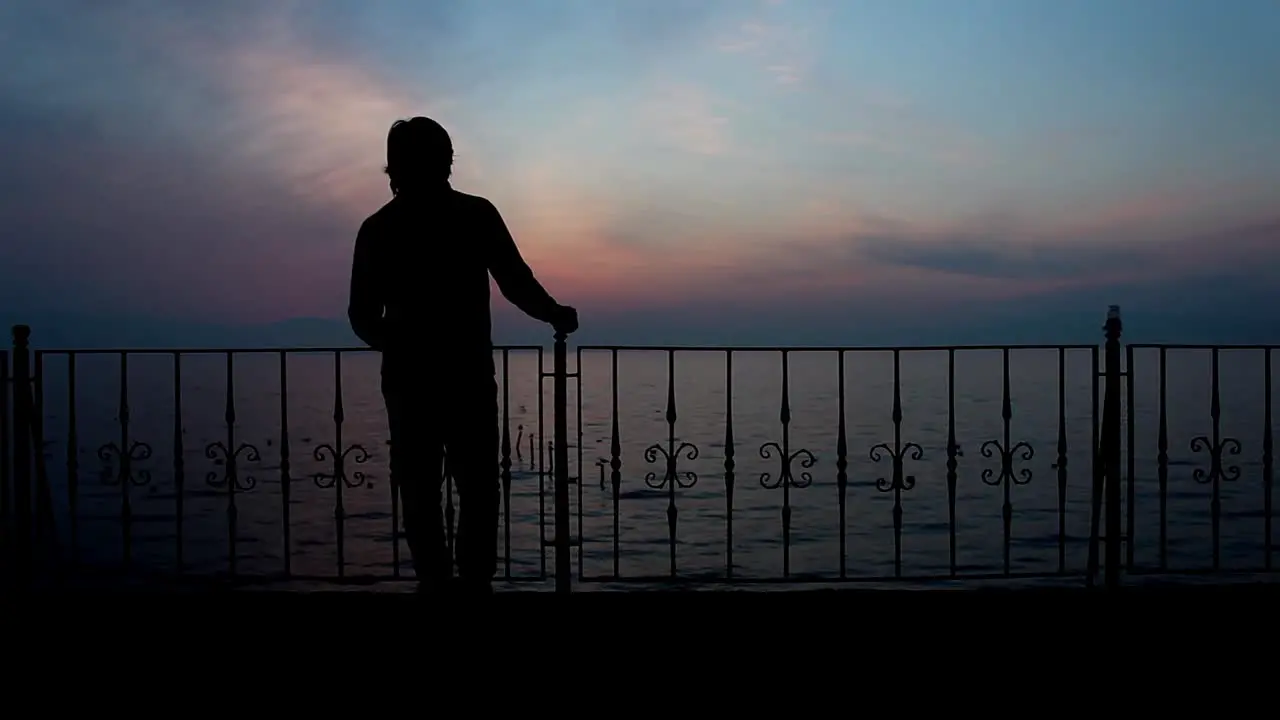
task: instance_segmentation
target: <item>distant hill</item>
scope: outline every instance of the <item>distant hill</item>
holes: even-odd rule
[[[0,308],[0,319],[8,334],[8,327],[20,323],[32,326],[32,346],[49,348],[154,348],[316,346],[354,346],[360,344],[344,320],[317,318],[301,318],[261,325],[232,326],[130,317],[110,317],[71,313],[42,313],[18,315]]]
[[[834,304],[807,312],[793,308],[768,308],[745,312],[726,312],[723,308],[597,312],[581,309],[582,330],[573,338],[574,344],[645,344],[762,346],[797,345],[1089,344],[1102,342],[1102,326],[1107,305],[1118,301],[1123,307],[1126,342],[1211,343],[1280,343],[1280,294],[1270,287],[1253,287],[1228,277],[1217,281],[1153,290],[1138,286],[1102,288],[1020,299],[1016,302],[971,304],[969,313],[949,307],[948,312],[906,315],[871,304]],[[299,318],[264,324],[234,326],[126,316],[21,311],[0,306],[0,323],[8,346],[9,326],[18,323],[32,325],[34,348],[133,348],[314,347],[361,346],[344,318]],[[501,344],[551,345],[551,329],[521,316],[500,302],[494,302],[494,340]],[[423,332],[423,342],[435,344],[448,340],[431,333],[429,325]]]

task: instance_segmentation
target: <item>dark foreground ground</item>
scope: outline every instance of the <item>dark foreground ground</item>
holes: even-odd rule
[[[1045,671],[1022,652],[1072,662],[1071,658],[1100,658],[1137,651],[1167,662],[1175,653],[1191,658],[1273,651],[1280,636],[1280,576],[1260,578],[1129,578],[1132,584],[1115,590],[1085,587],[1078,578],[1041,586],[963,583],[949,585],[816,588],[764,586],[700,586],[693,588],[579,586],[570,596],[557,596],[552,586],[500,585],[490,598],[416,594],[414,582],[344,585],[296,582],[248,587],[87,581],[0,592],[0,637],[38,639],[48,647],[140,648],[153,643],[176,643],[195,653],[230,647],[268,662],[284,647],[295,653],[310,645],[362,647],[387,645],[395,655],[413,647],[482,658],[481,662],[526,662],[530,648],[576,656],[575,677],[605,679],[618,672],[614,662],[660,655],[669,663],[710,667],[707,653],[720,653],[749,667],[787,661],[776,649],[803,665],[836,653],[865,662],[904,666],[903,673],[941,670],[948,663],[982,667],[981,657],[1003,654],[1010,670]],[[889,661],[892,652],[907,659]]]
[[[642,584],[573,583],[569,602],[600,603],[673,600],[698,604],[777,603],[809,603],[837,599],[869,604],[908,602],[962,604],[976,600],[1030,604],[1116,597],[1145,602],[1172,600],[1280,600],[1280,573],[1266,574],[1199,576],[1125,576],[1119,589],[1106,589],[1100,576],[1091,587],[1083,577],[1060,577],[1031,581],[962,579],[937,582],[857,582],[813,584],[695,582]],[[27,587],[0,578],[0,593],[11,598],[84,599],[130,598],[142,602],[152,601],[170,603],[201,602],[215,596],[227,602],[268,605],[281,603],[340,602],[371,608],[411,607],[426,602],[477,602],[445,593],[422,592],[412,579],[377,582],[318,580],[265,581],[232,583],[210,578],[148,578],[107,572],[79,573],[41,578]],[[562,602],[552,581],[495,582],[493,596],[478,601],[516,605]]]

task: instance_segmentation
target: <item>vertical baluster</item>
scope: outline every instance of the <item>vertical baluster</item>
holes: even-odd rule
[[[342,351],[338,350],[334,352],[334,398],[333,419],[335,431],[333,444],[321,444],[315,447],[313,454],[314,459],[319,462],[331,461],[331,471],[327,473],[321,470],[313,475],[313,481],[319,489],[334,489],[334,509],[333,513],[336,534],[337,576],[341,578],[345,577],[345,490],[364,486],[366,475],[359,469],[348,475],[346,467],[348,456],[352,456],[352,461],[358,465],[367,462],[370,456],[367,450],[360,444],[344,445],[344,429],[345,417],[342,376]]]
[[[1264,417],[1263,448],[1264,538],[1264,567],[1268,570],[1272,570],[1273,532],[1272,520],[1273,514],[1273,431],[1272,427],[1273,419],[1272,353],[1269,347],[1264,350]]]
[[[1057,457],[1053,469],[1057,470],[1058,540],[1058,572],[1063,575],[1066,571],[1066,498],[1068,474],[1068,450],[1066,414],[1066,348],[1058,348],[1058,420]]]
[[[1003,448],[1006,453],[1011,453],[1011,425],[1012,411],[1011,402],[1009,349],[1005,347],[1002,351],[1002,414]],[[1008,476],[1002,478],[1003,499],[1002,508],[1003,540],[1002,544],[1003,556],[1003,572],[1007,576],[1010,572],[1012,505],[1011,498],[1012,478]],[[1002,476],[1007,474],[1002,471]]]
[[[127,572],[132,564],[132,511],[130,493],[131,486],[143,487],[150,482],[150,472],[144,469],[134,474],[133,463],[148,460],[152,455],[152,449],[148,444],[130,440],[130,419],[128,379],[128,354],[120,351],[118,420],[120,427],[119,444],[113,442],[105,444],[98,448],[97,457],[108,466],[103,471],[104,485],[119,485],[121,510],[122,568]],[[114,460],[119,462],[118,472],[112,473],[110,463]]]
[[[869,454],[871,461],[879,463],[887,454],[892,461],[892,472],[890,476],[877,478],[875,485],[878,492],[892,492],[894,499],[893,513],[894,527],[894,569],[895,577],[901,577],[902,567],[902,536],[903,522],[902,493],[915,488],[916,480],[914,476],[906,475],[904,471],[904,462],[907,457],[917,461],[923,459],[923,449],[919,444],[912,442],[902,443],[902,416],[900,350],[893,351],[894,373],[894,389],[893,412],[894,438],[892,447],[886,443],[880,443],[872,447]]]
[[[733,550],[733,516],[735,481],[735,446],[733,422],[733,350],[726,350],[726,426],[724,446],[724,456],[726,499],[726,577],[732,578],[734,569]]]
[[[237,455],[235,440],[235,426],[237,419],[234,398],[234,353],[228,352],[226,356],[226,388],[225,411],[227,457],[226,461],[227,515],[229,575],[233,578],[237,576],[238,560],[237,538],[238,532],[238,510],[236,500],[238,480]]]
[[[1099,454],[1100,450],[1100,355],[1099,348],[1095,346],[1091,350],[1091,449],[1090,476],[1092,480],[1090,518],[1090,535],[1087,564],[1086,586],[1093,587],[1100,562],[1100,551],[1099,547],[1102,493],[1101,494],[1102,479]]]
[[[788,351],[782,350],[782,393],[780,407],[780,420],[782,437],[781,450],[784,466],[789,465],[790,453],[790,433],[789,374]],[[791,480],[790,472],[784,472],[782,476],[783,501],[782,514],[783,536],[783,576],[787,579],[790,575],[790,535],[792,510],[790,503]]]
[[[668,427],[668,468],[667,476],[668,503],[667,514],[669,534],[670,573],[673,578],[677,573],[676,547],[677,527],[677,509],[675,501],[677,484],[674,472],[674,459],[676,455],[676,442],[675,425],[677,418],[675,394],[675,386],[674,351],[668,351],[668,388],[666,414],[666,420]]]
[[[1158,474],[1159,508],[1159,561],[1161,570],[1166,570],[1168,557],[1167,526],[1168,477],[1169,473],[1167,402],[1167,349],[1162,346],[1159,350],[1159,401],[1157,470]]]
[[[782,489],[783,501],[781,510],[783,542],[783,577],[790,577],[790,534],[792,510],[790,500],[791,487],[799,489],[807,487],[812,483],[812,474],[803,471],[798,479],[793,476],[792,463],[798,459],[803,468],[811,468],[817,460],[808,449],[791,450],[790,442],[789,355],[788,350],[781,350],[782,388],[780,407],[781,442],[766,442],[760,448],[760,456],[765,459],[771,458],[774,451],[779,455],[780,467],[776,481],[772,479],[772,473],[761,473],[760,482],[765,489]]]
[[[1212,496],[1211,504],[1213,571],[1220,569],[1221,530],[1221,482],[1234,481],[1240,477],[1241,471],[1238,465],[1227,465],[1224,458],[1226,454],[1237,455],[1241,453],[1241,444],[1236,438],[1223,437],[1221,431],[1220,366],[1219,349],[1215,347],[1212,351],[1212,368],[1210,414],[1212,421],[1212,437],[1198,436],[1192,439],[1190,446],[1192,452],[1208,452],[1210,465],[1207,472],[1202,468],[1196,468],[1192,474],[1193,480],[1201,484],[1210,483]]]
[[[510,380],[509,367],[509,350],[505,348],[502,351],[502,381],[503,385],[500,475],[503,497],[503,526],[504,548],[503,563],[505,579],[511,579],[511,485],[512,481],[511,466],[510,408],[509,385]]]
[[[126,571],[131,567],[132,557],[132,510],[129,490],[131,485],[132,463],[129,441],[129,432],[130,412],[128,402],[128,353],[120,353],[120,367],[119,387],[118,416],[120,427],[120,451],[119,455],[120,469],[119,481],[121,501],[122,564]]]
[[[543,444],[540,440],[537,444],[537,462],[539,523],[539,579],[547,579],[547,554],[545,486],[546,475],[544,463]],[[538,421],[537,438],[544,438],[544,389],[545,367],[543,348],[539,347],[537,359],[537,409]],[[534,436],[532,432],[529,439],[531,462],[534,455]]]
[[[669,432],[665,449],[660,443],[649,446],[644,453],[646,461],[651,464],[659,462],[659,455],[664,459],[665,469],[661,474],[653,470],[646,475],[645,484],[653,490],[667,490],[668,502],[667,514],[669,537],[670,565],[670,576],[675,577],[677,573],[676,554],[677,520],[676,489],[690,489],[697,483],[697,475],[691,471],[679,471],[678,462],[681,453],[689,460],[696,460],[699,454],[696,445],[689,442],[677,442],[675,428],[677,418],[676,407],[674,350],[668,350],[668,389],[666,417]]]
[[[892,420],[894,427],[894,444],[895,456],[898,461],[894,481],[894,503],[893,512],[894,534],[894,555],[895,577],[901,577],[901,550],[903,519],[903,512],[901,498],[903,477],[901,467],[902,442],[901,437],[902,411],[901,403],[900,352],[896,348],[893,352],[894,371]]]
[[[621,453],[618,396],[618,349],[611,349],[611,403],[612,413],[610,454],[613,526],[613,547],[612,552],[613,576],[616,580],[620,575],[620,513]]]
[[[291,505],[292,499],[291,450],[288,407],[289,403],[288,370],[288,352],[281,350],[278,355],[278,366],[280,393],[280,468],[282,507],[282,551],[284,575],[288,577],[292,575],[291,550]],[[395,505],[398,500],[394,484],[392,484],[393,518],[393,538],[397,528],[398,515]],[[397,560],[393,573],[399,577],[399,564]],[[398,554],[398,541],[394,549]]]
[[[26,582],[33,579],[31,523],[32,458],[30,450],[33,433],[31,414],[27,400],[31,373],[29,347],[30,327],[22,325],[13,326],[13,354],[11,412],[13,417],[12,428],[12,481],[10,485],[12,496],[5,494],[10,503],[8,544],[5,548],[15,567],[14,577]]]
[[[11,542],[12,536],[10,530],[15,519],[11,513],[10,503],[12,488],[10,476],[11,467],[10,428],[11,397],[10,392],[10,356],[7,350],[0,349],[0,557],[6,557],[11,550]]]
[[[577,451],[576,480],[577,496],[576,530],[578,541],[578,551],[577,556],[579,577],[584,576],[585,550],[585,535],[583,531],[583,493],[584,477],[583,446],[583,429],[582,414],[583,406],[581,377],[582,373],[582,347],[577,347],[576,352],[576,362],[574,376],[576,401]]]
[[[845,352],[842,348],[838,353],[838,433],[836,450],[837,454],[836,464],[839,519],[839,575],[841,579],[847,578],[847,493],[848,477],[846,405]]]
[[[33,353],[32,407],[31,418],[35,441],[31,449],[36,468],[36,486],[34,524],[34,539],[41,543],[50,541],[49,533],[53,531],[52,522],[52,503],[47,474],[45,470],[44,455],[46,436],[44,429],[45,409],[43,387],[44,352],[38,350]]]
[[[1130,345],[1126,345],[1126,417],[1127,469],[1126,498],[1126,530],[1125,535],[1126,557],[1126,570],[1132,571],[1134,565],[1136,512],[1136,462],[1135,383],[1134,348]]]
[[[344,500],[345,473],[344,466],[344,445],[343,429],[345,418],[342,381],[342,356],[340,352],[334,352],[334,377],[335,389],[333,418],[335,427],[334,464],[333,470],[335,494],[334,516],[336,528],[337,550],[337,573],[339,578],[345,577],[345,522],[346,516]]]
[[[948,349],[948,423],[947,468],[949,547],[949,574],[954,577],[957,573],[957,539],[956,518],[958,457],[963,454],[956,440],[955,387],[955,349]]]
[[[1012,498],[1012,486],[1030,483],[1032,472],[1026,468],[1014,473],[1014,455],[1021,451],[1022,460],[1030,460],[1035,456],[1032,448],[1025,440],[1013,444],[1011,433],[1012,408],[1010,374],[1010,349],[1005,347],[1002,351],[1002,439],[985,441],[979,450],[984,457],[991,458],[997,449],[1001,460],[998,473],[992,469],[984,469],[981,475],[984,484],[1002,487],[1003,553],[1003,573],[1009,576],[1011,569],[1011,536],[1013,511]]]
[[[185,455],[183,431],[182,378],[182,353],[176,350],[173,354],[174,412],[172,435],[173,473],[175,493],[175,564],[177,573],[181,573],[185,564],[184,532],[185,512]]]
[[[68,354],[68,429],[66,455],[68,498],[68,519],[71,563],[74,566],[79,564],[79,523],[78,518],[79,496],[79,448],[77,406],[76,363],[77,356],[74,352]],[[4,403],[0,403],[0,413],[4,412]],[[5,431],[0,428],[0,435]]]
[[[1212,549],[1212,565],[1214,572],[1220,569],[1220,515],[1221,511],[1220,490],[1221,473],[1219,469],[1222,444],[1220,422],[1219,354],[1219,350],[1215,347],[1212,352],[1211,408],[1212,428],[1212,443],[1210,447],[1216,461],[1210,472],[1212,485],[1211,514]]]
[[[455,520],[457,511],[454,501],[454,479],[452,475],[452,468],[447,447],[443,455],[445,495],[444,496],[445,508],[444,513],[446,525],[446,546],[451,557],[455,555],[454,551],[455,545]]]

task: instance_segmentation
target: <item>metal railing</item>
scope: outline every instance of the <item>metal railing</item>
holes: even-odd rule
[[[240,582],[275,578],[326,579],[330,576],[296,573],[294,567],[295,484],[308,481],[331,496],[337,580],[370,581],[379,577],[350,577],[346,555],[349,493],[372,486],[364,469],[375,449],[349,439],[343,368],[343,356],[370,352],[366,348],[96,349],[35,350],[24,347],[27,330],[15,330],[17,357],[34,357],[32,365],[15,364],[14,383],[19,397],[30,387],[31,408],[19,402],[14,407],[16,444],[32,451],[14,456],[14,507],[28,508],[33,475],[25,458],[44,457],[45,436],[35,423],[46,408],[45,388],[52,384],[47,368],[53,358],[65,359],[65,468],[63,482],[67,504],[64,554],[72,567],[82,565],[81,508],[85,490],[81,457],[82,432],[80,414],[83,401],[77,386],[81,364],[94,357],[113,357],[117,363],[116,437],[98,446],[95,454],[102,466],[100,483],[118,496],[119,565],[122,570],[180,575],[191,569],[185,552],[190,538],[190,500],[199,493],[216,493],[224,502],[226,557],[225,576]],[[172,483],[170,514],[174,552],[169,567],[135,568],[138,495],[155,489],[157,446],[136,431],[131,391],[131,359],[168,359],[171,364],[171,424],[164,442],[170,446],[167,471]],[[239,566],[244,497],[259,489],[264,470],[275,473],[280,497],[279,531],[282,548],[278,572],[244,573]],[[331,356],[333,397],[329,439],[298,438],[292,435],[289,360],[301,356]],[[185,401],[190,390],[184,383],[184,370],[198,358],[214,359],[224,366],[221,435],[194,448],[209,466],[202,479],[192,468]],[[237,365],[250,357],[266,358],[276,366],[278,377],[275,433],[265,441],[275,448],[275,465],[265,468],[263,444],[244,439],[242,409],[238,406]],[[502,577],[508,580],[547,579],[545,556],[536,575],[527,578],[511,573],[511,515],[512,451],[519,455],[524,426],[513,445],[509,398],[503,385],[500,475],[506,509],[502,531],[508,539]],[[543,468],[543,448],[534,442],[543,435],[543,409],[540,397],[527,444],[540,499],[550,471]],[[390,492],[391,579],[401,577],[401,544],[400,499],[392,477]],[[536,346],[499,346],[502,377],[508,377],[508,361],[513,352],[534,354],[539,377],[553,376],[543,371],[543,348]],[[444,473],[448,542],[452,550],[456,498],[451,475]],[[27,514],[16,511],[13,524],[20,537],[30,532],[22,523]],[[539,508],[539,533],[545,535],[545,508]],[[299,473],[297,468],[310,457],[313,471]],[[38,486],[49,486],[48,476],[34,479]]]
[[[683,469],[680,462],[699,459],[701,448],[679,436],[675,357],[680,352],[712,353],[723,356],[726,386],[733,386],[735,356],[765,351],[780,356],[780,387],[775,435],[747,449],[774,466],[758,475],[758,488],[777,493],[782,576],[774,578],[735,578],[734,544],[735,495],[745,489],[739,482],[739,433],[735,430],[733,392],[724,393],[723,469],[724,573],[716,577],[700,577],[695,580],[738,582],[873,581],[908,578],[903,564],[904,501],[918,483],[911,465],[925,459],[923,444],[904,436],[903,357],[928,353],[945,353],[946,399],[945,479],[947,500],[947,569],[940,574],[909,576],[915,580],[999,577],[1045,577],[1069,575],[1067,515],[1067,358],[1073,352],[1087,355],[1094,378],[1089,386],[1097,397],[1098,347],[1085,345],[966,346],[962,347],[789,347],[785,348],[580,346],[579,368],[586,353],[607,352],[611,365],[610,457],[599,464],[603,489],[608,467],[612,506],[612,573],[588,576],[579,553],[578,576],[597,582],[668,582],[682,579],[678,570],[679,496],[699,484],[697,473]],[[644,448],[644,461],[657,469],[646,472],[645,487],[661,493],[666,501],[669,569],[665,576],[627,577],[621,573],[620,513],[622,446],[620,430],[618,356],[629,352],[662,353],[666,360],[665,438]],[[1056,565],[1053,569],[1018,573],[1012,569],[1013,488],[1030,482],[1032,471],[1018,465],[1036,456],[1031,443],[1016,438],[1012,430],[1011,355],[1017,351],[1048,351],[1057,362],[1056,451]],[[837,395],[833,470],[838,521],[838,568],[833,575],[802,575],[792,572],[793,493],[811,489],[819,456],[794,440],[790,359],[805,354],[834,355]],[[979,443],[979,455],[990,461],[980,471],[982,484],[997,488],[1002,496],[1002,568],[992,573],[964,573],[958,560],[957,517],[959,459],[965,455],[957,428],[956,381],[957,355],[981,352],[1000,353],[1000,436]],[[851,459],[861,452],[876,466],[887,466],[870,485],[892,499],[892,574],[851,577],[848,565],[848,514]],[[880,414],[886,436],[857,449],[849,440],[846,371],[849,357],[886,353],[892,357],[892,401]],[[1089,415],[1096,436],[1098,408],[1094,400]],[[583,536],[581,511],[577,517],[577,535]],[[582,484],[578,485],[578,508],[582,508]],[[583,444],[580,432],[578,446],[580,468]],[[577,427],[583,428],[581,404]]]
[[[1181,439],[1192,454],[1207,460],[1192,470],[1191,477],[1196,484],[1209,487],[1208,511],[1210,523],[1211,565],[1200,572],[1216,573],[1222,570],[1223,492],[1228,485],[1238,484],[1243,475],[1237,456],[1244,454],[1245,443],[1224,431],[1222,356],[1246,352],[1261,354],[1262,368],[1255,377],[1261,384],[1262,410],[1256,440],[1259,446],[1249,449],[1257,454],[1262,482],[1254,498],[1259,501],[1262,527],[1262,571],[1272,571],[1275,542],[1273,533],[1274,435],[1272,356],[1276,345],[1246,345],[1218,346],[1210,345],[1132,344],[1126,346],[1128,378],[1126,385],[1127,406],[1132,410],[1142,407],[1135,398],[1139,375],[1136,354],[1144,352],[1155,354],[1157,431],[1156,446],[1158,522],[1158,560],[1154,566],[1143,567],[1135,561],[1136,544],[1131,541],[1126,546],[1125,570],[1134,574],[1164,573],[1170,571],[1169,524],[1171,448],[1170,421],[1169,355],[1171,351],[1196,352],[1209,355],[1208,413],[1199,422],[1200,431],[1190,437]],[[1136,499],[1135,464],[1141,450],[1136,435],[1136,423],[1130,421],[1126,426],[1125,440],[1127,467],[1125,533],[1132,540],[1135,530],[1135,517],[1140,504]]]
[[[1245,475],[1231,460],[1245,445],[1224,430],[1219,359],[1226,352],[1251,351],[1262,354],[1263,417],[1259,426],[1261,507],[1243,515],[1261,515],[1260,573],[1273,570],[1273,479],[1272,346],[1122,345],[1119,312],[1111,309],[1102,345],[1052,345],[873,347],[674,347],[578,346],[572,372],[566,337],[555,336],[549,372],[541,345],[495,348],[500,384],[500,449],[494,472],[501,489],[499,580],[546,582],[567,593],[575,582],[662,585],[1075,578],[1092,585],[1102,570],[1107,587],[1119,587],[1124,576],[1223,571],[1223,488]],[[413,577],[403,570],[401,508],[393,475],[383,509],[366,507],[373,483],[377,433],[349,420],[342,359],[367,348],[31,350],[29,328],[18,326],[12,352],[0,351],[0,525],[6,574],[21,587],[40,575],[108,565],[123,573],[168,578],[196,575],[243,583],[283,579],[326,579],[357,583]],[[1211,354],[1208,427],[1190,439],[1189,450],[1209,458],[1191,477],[1209,490],[1211,565],[1189,570],[1170,563],[1171,492],[1171,416],[1169,356],[1175,349]],[[1047,444],[1052,493],[1046,526],[1053,558],[1045,567],[1026,569],[1014,552],[1016,491],[1032,482],[1037,446]],[[85,483],[81,446],[87,437],[80,369],[98,355],[114,358],[118,395],[113,399],[115,432],[94,453],[104,469],[98,485]],[[963,473],[974,473],[999,501],[998,564],[974,568],[962,561]],[[1056,373],[1043,405],[1052,407],[1052,431],[1033,439],[1014,420],[1012,358],[1027,351],[1047,354]],[[998,426],[970,431],[958,417],[957,364],[976,352],[999,354]],[[793,368],[821,355],[834,360],[835,400],[824,396],[834,433],[816,445],[795,420]],[[329,430],[297,433],[289,361],[314,356],[331,358],[333,401]],[[777,359],[776,426],[772,429],[736,424],[734,386],[746,357],[765,351]],[[945,541],[946,564],[913,574],[904,558],[911,502],[920,480],[940,474],[946,511],[919,513]],[[1157,561],[1145,564],[1136,556],[1139,519],[1147,520],[1136,419],[1150,411],[1135,380],[1153,376],[1157,425],[1154,491]],[[677,355],[723,359],[724,392],[719,409],[702,408],[692,433],[678,397]],[[217,359],[223,372],[222,421],[218,431],[192,446],[190,367],[201,359]],[[905,423],[903,363],[935,354],[946,359],[928,372],[945,376],[944,411],[930,412],[923,426]],[[299,522],[316,531],[317,517],[300,481],[329,497],[335,575],[299,569]],[[131,359],[148,367],[153,394],[163,359],[168,359],[169,427],[140,430],[131,405]],[[620,388],[619,359],[641,354],[662,357],[666,375],[649,383],[666,397],[661,407],[629,415],[623,408],[630,392]],[[252,440],[236,372],[250,357],[276,378],[271,412],[261,399],[247,402],[256,416],[271,415],[265,441]],[[760,526],[771,511],[781,575],[757,576],[742,569],[742,524]],[[849,402],[849,363],[865,368],[875,356],[889,359],[893,374],[884,408]],[[820,572],[796,568],[796,549],[811,546],[797,512],[814,515],[832,510],[837,528],[820,554],[836,564]],[[891,502],[861,523],[887,522],[893,560],[859,573],[874,541],[850,527],[854,502],[860,510]],[[211,513],[192,514],[196,502],[220,504],[224,564],[216,572],[189,557],[193,542],[208,540]],[[381,527],[364,535],[389,546],[390,566],[352,559],[349,532],[356,521]],[[85,542],[83,517],[109,512],[117,526],[118,561],[104,561],[104,535]],[[168,560],[137,559],[143,529],[161,524],[174,547]],[[1084,541],[1070,526],[1076,477],[1087,477],[1088,529]],[[583,379],[599,358],[609,379],[595,409],[584,416],[584,398],[597,391]],[[640,571],[623,571],[632,554],[623,538],[662,527],[664,538],[639,541]],[[622,427],[656,409],[662,428],[633,441]],[[597,459],[599,497],[587,497],[587,444],[592,440],[604,449]],[[453,546],[455,490],[446,457],[444,474],[447,541]],[[61,422],[62,463],[49,463],[47,415]],[[717,568],[687,569],[680,548],[718,556]],[[265,543],[264,532],[280,545],[278,556],[246,557],[244,546]],[[515,562],[516,536],[533,533],[534,560]],[[511,397],[522,381],[537,398],[532,414]],[[280,508],[272,518],[253,504],[266,487]],[[544,383],[551,379],[552,434],[545,436]],[[719,529],[695,525],[681,511],[692,504]],[[1088,365],[1084,378],[1070,381],[1067,365],[1078,356]],[[1155,353],[1157,372],[1140,371],[1137,358]],[[587,567],[592,550],[603,550],[603,571]],[[743,483],[752,455],[765,469]],[[513,359],[526,358],[527,376],[512,372]],[[965,456],[964,445],[975,440],[981,461]],[[192,470],[193,452],[204,458],[204,477]],[[1088,471],[1074,472],[1085,445]],[[713,437],[708,427],[714,414],[724,425]],[[645,461],[636,472],[627,459],[637,454]],[[1077,547],[1088,554],[1083,564],[1071,560]],[[1088,424],[1088,433],[1073,431],[1075,421]],[[1083,399],[1086,412],[1067,409]],[[693,526],[703,541],[688,541]]]

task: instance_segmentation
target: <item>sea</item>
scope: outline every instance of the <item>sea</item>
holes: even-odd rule
[[[1102,362],[1100,348],[919,350],[583,349],[569,348],[568,447],[575,576],[585,580],[663,579],[674,572],[704,582],[920,578],[1083,573],[1088,556],[1095,419],[1095,362]],[[83,563],[111,568],[128,559],[132,568],[210,577],[234,572],[247,577],[413,579],[407,548],[398,534],[387,467],[387,431],[377,356],[367,352],[259,352],[183,354],[177,383],[173,353],[131,353],[122,372],[120,353],[76,354],[72,400],[69,356],[50,351],[39,355],[45,460],[59,538]],[[1277,391],[1263,392],[1276,361],[1259,348],[1218,352],[1220,415],[1217,431],[1211,414],[1213,352],[1173,348],[1164,353],[1164,413],[1168,440],[1167,489],[1162,498],[1158,462],[1162,388],[1160,350],[1133,349],[1133,402],[1124,407],[1125,482],[1132,481],[1132,566],[1140,570],[1200,571],[1214,567],[1213,487],[1220,493],[1217,566],[1224,570],[1258,570],[1268,561],[1263,462],[1266,406],[1277,406]],[[536,583],[553,570],[553,412],[550,348],[495,351],[501,400],[511,445],[511,481],[501,517],[499,574],[509,581]],[[118,483],[122,389],[128,410],[127,444],[140,443],[129,483]],[[228,491],[224,453],[230,430],[233,449],[248,444],[237,462],[239,487]],[[1212,482],[1213,454],[1192,440],[1225,439],[1221,482]],[[333,483],[333,461],[321,448],[338,444],[338,406],[346,482]],[[847,482],[842,505],[837,465],[842,407],[847,449]],[[947,480],[950,424],[959,447],[953,500]],[[893,451],[898,448],[913,486],[894,490]],[[779,484],[785,416],[792,482]],[[610,464],[616,420],[621,477],[615,497]],[[680,445],[675,491],[669,485],[665,455]],[[733,498],[726,483],[726,441],[732,423]],[[281,458],[286,442],[290,459],[287,505]],[[174,465],[180,446],[184,470],[180,487]],[[1017,448],[1004,474],[1002,449]],[[894,423],[895,386],[900,397],[901,421]],[[1010,420],[1004,420],[1006,363]],[[894,532],[895,502],[901,510],[901,532]],[[236,505],[233,543],[227,508]],[[1006,492],[1010,509],[1007,537],[1003,514]],[[75,447],[68,445],[74,408]],[[131,517],[121,522],[125,494]]]

